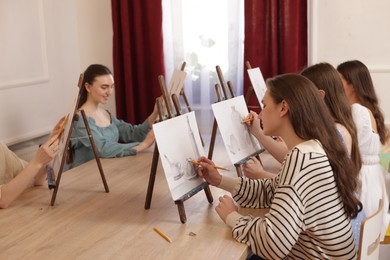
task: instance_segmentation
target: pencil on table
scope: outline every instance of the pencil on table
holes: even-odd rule
[[[213,165],[211,165],[213,168],[222,170],[229,171],[229,169]],[[196,161],[191,161],[193,164],[200,165],[200,162]]]
[[[171,243],[172,243],[172,240],[165,234],[159,229],[156,227],[155,227],[152,229],[156,232],[167,241]]]

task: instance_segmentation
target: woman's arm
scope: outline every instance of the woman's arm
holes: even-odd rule
[[[115,126],[109,129],[105,129],[103,133],[99,127],[97,127],[93,119],[89,118],[88,117],[88,121],[95,145],[100,157],[105,158],[109,158],[122,157],[132,155],[134,155],[138,152],[133,148],[138,145],[138,142],[126,143],[118,143],[119,135],[118,130]],[[75,122],[73,131],[72,136],[72,147],[75,151],[81,147],[86,147],[92,149],[91,145],[84,122],[80,117],[79,120]]]
[[[251,157],[246,163],[244,163],[242,168],[245,176],[251,179],[273,178],[277,175],[277,173],[273,173],[265,170],[264,169],[261,164],[259,160],[255,157]]]
[[[213,162],[207,158],[201,157],[197,160],[201,163],[198,169],[198,175],[206,180],[209,184],[225,190],[231,192],[235,201],[242,207],[257,208],[265,208],[270,206],[275,188],[279,180],[277,176],[272,179],[250,179],[243,177],[242,178],[227,176],[222,176],[213,166]]]
[[[264,218],[248,216],[242,216],[236,212],[228,214],[226,223],[233,227],[232,233],[234,238],[239,242],[247,244],[254,253],[268,259],[282,259],[289,253],[299,237],[299,235],[302,231],[304,226],[303,219],[303,206],[296,190],[290,186],[278,187],[278,191],[275,195],[270,211]]]
[[[112,120],[112,123],[117,127],[119,135],[119,141],[124,142],[122,143],[140,142],[144,141],[147,135],[150,130],[152,125],[150,124],[148,119],[143,122],[142,124],[134,125],[128,123],[122,120],[118,120],[115,116],[111,116]]]
[[[43,184],[45,177],[45,166],[57,155],[58,151],[58,141],[56,141],[52,144],[50,143],[54,141],[55,137],[53,137],[43,145],[39,148],[33,159],[30,162],[16,177],[6,184],[1,187],[0,202],[0,208],[7,208],[14,200],[18,198],[23,191],[30,187],[34,184],[39,185]]]
[[[288,152],[288,149],[284,141],[279,137],[276,138],[276,141],[273,137],[264,135],[263,131],[260,124],[260,120],[258,115],[255,111],[250,111],[250,114],[246,117],[248,118],[250,117],[254,119],[246,123],[248,127],[249,130],[262,145],[275,159],[281,163]]]
[[[148,119],[147,119],[150,126],[152,126],[155,122],[157,118],[158,114],[157,104],[155,103],[153,111],[151,114],[152,115],[149,115]],[[161,97],[157,98],[161,101],[162,99]]]

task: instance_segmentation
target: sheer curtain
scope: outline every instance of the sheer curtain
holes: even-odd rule
[[[169,82],[174,69],[180,69],[181,65],[185,60],[187,76],[184,88],[191,107],[195,111],[199,127],[202,134],[207,134],[211,132],[213,116],[210,105],[216,101],[215,84],[219,83],[215,67],[219,65],[226,81],[231,81],[237,95],[241,95],[243,90],[243,63],[244,21],[244,0],[185,0],[163,0],[163,25],[165,69],[165,81]]]

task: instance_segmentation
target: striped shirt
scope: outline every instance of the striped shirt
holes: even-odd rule
[[[338,259],[356,259],[356,253],[351,224],[345,213],[332,170],[325,152],[320,144],[313,139],[302,143],[293,148],[286,157],[279,173],[275,178],[256,180],[245,178],[236,178],[224,176],[219,187],[231,191],[234,199],[241,207],[254,208],[262,208],[269,207],[270,211],[266,214],[264,218],[248,216],[243,216],[236,212],[229,214],[226,221],[233,229],[233,236],[237,241],[249,245],[254,253],[267,259]]]

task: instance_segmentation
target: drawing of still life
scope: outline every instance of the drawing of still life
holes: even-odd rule
[[[245,123],[241,122],[249,113],[243,96],[239,96],[227,100],[212,104],[212,109],[227,152],[232,163],[235,164],[247,159],[251,156],[260,152],[261,148],[259,143],[252,135],[249,131]]]
[[[195,116],[195,112],[191,112],[154,124],[153,129],[156,141],[159,151],[162,164],[168,184],[173,200],[177,200],[184,195],[204,182],[204,180],[197,176],[196,169],[192,162],[205,154],[201,141]]]
[[[255,68],[251,69],[247,69],[249,77],[250,80],[261,108],[263,108],[262,100],[265,94],[266,90],[266,84],[262,75],[260,68]]]

